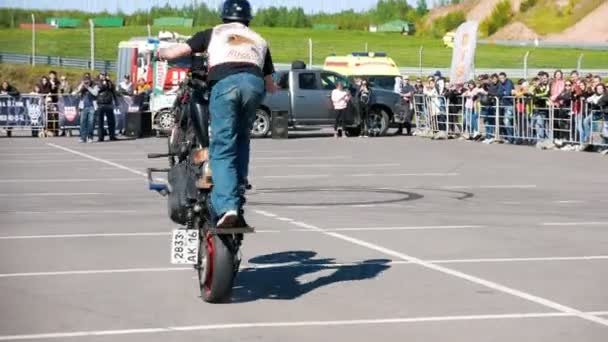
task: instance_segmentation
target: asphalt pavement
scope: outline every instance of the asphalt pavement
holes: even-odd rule
[[[0,341],[20,340],[47,341],[372,341],[499,341],[604,342],[608,340],[608,159],[600,154],[537,150],[529,147],[479,144],[460,141],[434,141],[412,137],[360,138],[338,139],[306,130],[287,140],[260,139],[253,141],[251,178],[254,188],[248,195],[247,219],[258,231],[246,237],[243,248],[243,265],[236,282],[231,304],[206,304],[200,298],[193,268],[169,264],[170,231],[175,227],[167,217],[166,200],[146,189],[145,167],[166,166],[163,160],[146,160],[147,152],[163,152],[167,141],[157,138],[80,145],[77,138],[0,138]]]

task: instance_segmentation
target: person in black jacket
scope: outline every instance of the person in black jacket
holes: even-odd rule
[[[461,113],[463,109],[463,96],[465,89],[464,84],[458,83],[450,86],[446,92],[445,96],[448,102],[447,115],[444,121],[448,124],[447,128],[448,132],[457,130],[459,120],[458,119],[459,113]]]
[[[574,95],[573,90],[573,83],[569,80],[565,82],[565,88],[555,99],[556,106],[555,111],[555,117],[557,118],[554,129],[556,138],[559,139],[568,139],[572,133],[575,125],[571,125],[571,121],[570,117],[572,113]],[[571,126],[569,130],[569,125]]]
[[[360,137],[368,137],[368,120],[369,108],[371,101],[372,91],[369,87],[367,80],[361,80],[360,86],[358,89],[355,97],[357,101],[357,107],[359,114],[361,123],[360,132]]]
[[[105,134],[104,125],[104,115],[107,119],[108,124],[109,140],[112,141],[117,140],[115,136],[115,129],[116,125],[114,111],[114,104],[118,102],[114,86],[109,77],[104,75],[100,77],[99,92],[97,100],[98,107],[96,115],[98,119],[98,142],[103,142]]]
[[[16,97],[20,95],[19,91],[13,86],[11,85],[6,81],[3,81],[0,87],[0,95],[6,95],[14,97]]]
[[[489,143],[493,142],[495,138],[496,123],[496,113],[498,105],[497,100],[499,96],[501,91],[501,87],[499,83],[499,78],[497,74],[492,74],[488,83],[487,82],[485,88],[487,96],[482,97],[481,105],[485,107],[486,113],[484,120],[484,124],[486,132],[486,139],[485,143]]]

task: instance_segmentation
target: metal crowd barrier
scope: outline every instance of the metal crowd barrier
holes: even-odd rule
[[[577,100],[566,106],[555,105],[550,99],[530,96],[517,97],[513,96],[499,98],[495,97],[485,98],[483,102],[478,98],[474,101],[473,106],[466,106],[466,97],[462,96],[456,103],[442,96],[429,96],[422,94],[415,94],[414,99],[415,122],[418,130],[436,134],[441,132],[448,137],[483,138],[487,141],[506,142],[531,145],[541,143],[552,143],[557,146],[570,145],[590,145],[608,147],[608,113],[602,112],[592,104],[581,100]]]
[[[43,95],[28,95],[24,94],[18,96],[0,95],[0,128],[8,131],[16,129],[23,130],[28,129],[32,131],[32,135],[38,136],[39,130],[45,130],[47,126],[47,97]]]
[[[58,135],[60,131],[66,131],[70,136],[72,130],[80,130],[80,113],[79,104],[80,100],[78,96],[55,94],[51,95],[23,94],[18,96],[0,95],[0,127],[6,131],[19,130],[31,130],[33,136],[51,136]],[[126,113],[133,108],[133,99],[128,96],[119,96],[117,105],[114,110],[116,121],[116,131],[124,130],[126,125],[125,121]],[[94,126],[97,127],[97,119]]]

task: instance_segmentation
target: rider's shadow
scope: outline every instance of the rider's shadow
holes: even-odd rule
[[[340,282],[367,280],[374,278],[390,267],[389,260],[384,259],[374,260],[366,260],[361,262],[344,264],[336,264],[333,259],[313,259],[317,253],[312,251],[292,251],[266,255],[250,259],[249,263],[256,266],[244,269],[238,273],[233,291],[231,302],[239,303],[255,301],[261,299],[292,300],[324,286]],[[317,271],[322,273],[316,276]]]

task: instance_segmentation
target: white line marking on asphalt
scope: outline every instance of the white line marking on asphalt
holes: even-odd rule
[[[601,226],[605,225],[608,226],[608,221],[604,222],[556,222],[542,223],[543,226],[597,226]]]
[[[30,235],[8,236],[0,236],[0,240],[16,240],[39,239],[60,239],[83,238],[115,237],[143,237],[164,236],[168,236],[171,234],[168,232],[138,232],[136,233],[99,233],[77,234],[61,234],[39,235]],[[256,230],[255,233],[280,233],[280,230]]]
[[[4,150],[9,151],[14,151],[18,148],[19,150],[52,150],[46,147],[25,147],[21,146],[17,147],[17,145],[14,146],[16,147],[0,147],[0,151]]]
[[[529,319],[542,319],[566,317],[573,317],[578,315],[572,313],[556,312],[545,312],[541,313],[522,313],[502,314],[438,316],[371,319],[349,320],[314,321],[272,322],[239,323],[223,324],[215,324],[192,326],[176,326],[153,328],[113,330],[81,331],[12,335],[0,335],[0,341],[23,340],[58,339],[98,336],[110,336],[144,334],[196,331],[229,330],[244,329],[277,328],[312,327],[369,325],[406,324],[459,321],[502,320]],[[602,314],[602,312],[582,313],[591,316],[595,314]]]
[[[84,179],[86,178],[78,179],[72,179],[66,178],[64,179],[1,179],[0,183],[53,183],[74,183],[105,182],[116,182],[137,181],[141,181],[141,178],[96,178]]]
[[[79,238],[86,238],[109,237],[138,237],[161,236],[168,236],[171,234],[168,232],[139,232],[135,233],[101,233],[79,234],[62,234],[40,235],[32,235],[10,236],[0,236],[0,240],[11,240],[34,239],[56,239]]]
[[[347,204],[339,205],[323,206],[315,205],[317,206],[307,205],[298,205],[286,206],[285,208],[291,209],[304,210],[335,210],[335,208],[411,208],[415,208],[415,206],[411,205],[392,203],[384,203],[382,204]]]
[[[388,163],[386,164],[369,164],[365,165],[357,164],[304,164],[282,165],[278,164],[268,165],[255,165],[252,167],[253,169],[260,168],[375,168],[394,167],[398,167],[402,164]]]
[[[161,268],[143,268],[121,269],[86,270],[67,271],[45,272],[12,273],[0,274],[0,278],[26,277],[43,276],[55,276],[78,275],[110,274],[129,273],[161,272],[186,271],[191,271],[194,269],[191,267],[183,268],[171,267],[165,267]]]
[[[37,156],[41,157],[56,156],[66,156],[62,153],[52,152],[45,153],[43,152],[41,153],[0,153],[0,158],[3,157],[18,156],[16,157],[31,156],[35,157]],[[111,152],[109,153],[105,151],[99,151],[100,154],[104,155],[104,157],[112,156],[123,157],[126,155],[130,155],[146,157],[146,153],[142,152],[114,152],[116,153]]]
[[[255,155],[255,153],[261,153],[284,154],[302,153],[311,152],[308,150],[283,150],[279,149],[275,150],[257,150],[252,148],[251,151],[251,153]]]
[[[0,274],[0,278],[23,277],[48,276],[87,275],[98,274],[117,274],[134,273],[157,272],[188,271],[192,271],[191,267],[186,268],[168,267],[155,267],[151,268],[106,269],[96,270],[49,271],[43,272],[8,273]],[[412,262],[402,260],[378,261],[369,262],[317,263],[314,260],[308,263],[300,263],[296,262],[290,263],[262,264],[243,263],[241,271],[252,271],[264,269],[281,268],[309,268],[313,267],[326,268],[335,268],[357,266],[382,265],[394,266],[401,265],[412,265]],[[601,255],[599,256],[561,257],[542,257],[520,258],[491,258],[469,259],[450,259],[424,260],[427,262],[438,264],[456,264],[479,263],[502,263],[535,262],[583,261],[608,260],[608,255]]]
[[[608,255],[599,255],[595,256],[587,256],[565,257],[535,257],[513,258],[490,258],[468,259],[455,259],[433,260],[426,260],[427,262],[439,264],[449,264],[472,263],[498,263],[521,262],[531,262],[554,261],[585,261],[604,260],[608,260]]]
[[[86,214],[134,214],[139,212],[136,210],[68,210],[66,211],[0,211],[0,215],[36,215],[40,214],[49,215],[53,214],[56,215],[63,215]]]
[[[597,256],[558,257],[538,257],[516,258],[489,258],[467,259],[448,259],[426,260],[424,261],[437,264],[456,264],[479,263],[506,263],[529,262],[585,261],[608,260],[608,255],[599,255]],[[267,264],[260,265],[256,264],[244,264],[245,268],[254,270],[259,269],[287,267],[295,268],[300,267],[314,267],[331,268],[355,266],[376,265],[410,265],[414,263],[402,260],[392,260],[384,262],[364,262],[329,263],[317,264],[313,260],[309,263],[289,263]]]
[[[270,179],[296,179],[303,178],[301,179],[312,178],[325,178],[334,176],[337,177],[445,177],[456,176],[459,174],[453,173],[449,174],[429,173],[368,173],[364,174],[344,174],[340,175],[318,174],[291,175],[278,175],[262,176],[257,178]]]
[[[90,192],[92,193],[0,193],[0,197],[46,197],[67,196],[71,197],[74,196],[109,196],[114,194],[108,193],[96,193]]]
[[[579,200],[561,200],[559,201],[555,201],[555,203],[564,204],[580,204],[585,203],[585,201]]]
[[[278,216],[275,214],[260,210],[255,210],[253,211],[261,215],[266,217],[270,217],[273,218]]]
[[[479,186],[480,189],[528,189],[535,188],[538,186],[536,185],[485,185],[483,186]]]
[[[324,231],[386,231],[413,230],[439,230],[462,229],[479,229],[486,228],[485,226],[473,225],[456,225],[452,226],[420,226],[398,227],[354,227],[336,228],[332,228],[324,229]]]
[[[495,290],[515,296],[547,307],[561,312],[574,315],[582,319],[594,322],[608,327],[608,320],[586,314],[581,311],[541,297],[533,295],[529,293],[512,288],[478,277],[462,272],[432,263],[395,251],[361,240],[337,233],[326,233],[326,234],[352,243],[357,245],[381,252],[385,254],[394,256],[399,258],[439,272],[472,282]]]
[[[285,222],[289,222],[293,221],[292,219],[283,217],[277,217],[277,220]]]
[[[537,187],[537,185],[486,185],[478,186],[460,185],[457,185],[453,186],[444,186],[440,188],[448,190],[467,189],[532,189]]]
[[[436,264],[396,251],[368,242],[335,232],[328,232],[316,226],[306,224],[302,222],[294,221],[292,224],[319,232],[356,245],[407,261],[414,263],[426,268],[458,278],[480,285],[530,301],[561,312],[574,315],[582,319],[591,321],[608,327],[608,319],[605,319],[587,314],[581,311],[550,300],[545,298],[533,295],[529,293],[505,286],[501,284]]]
[[[95,161],[120,169],[127,171],[140,176],[147,177],[147,174],[144,172],[136,170],[114,162],[103,159],[81,152],[75,150],[51,143],[47,143],[47,145],[67,152],[89,159]]]
[[[308,175],[275,175],[256,177],[254,176],[251,178],[275,179],[299,179],[320,178],[326,178],[331,176],[327,174],[310,174]]]
[[[77,171],[123,171],[120,169],[115,168],[117,167],[77,167],[73,169]]]
[[[310,156],[306,157],[256,157],[255,159],[256,161],[267,160],[325,160],[346,159],[352,159],[352,157],[348,156]]]
[[[365,174],[360,174],[346,175],[353,177],[445,177],[458,176],[458,173],[367,173]]]
[[[74,163],[80,163],[89,162],[91,161],[80,159],[75,158],[73,159],[42,159],[20,160],[3,160],[3,164],[46,164],[57,163],[61,164]]]

